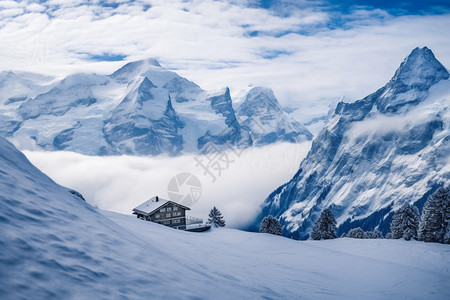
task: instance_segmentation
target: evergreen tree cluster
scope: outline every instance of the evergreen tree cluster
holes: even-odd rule
[[[336,221],[330,209],[326,208],[328,209],[323,210],[320,216],[314,225],[311,234],[311,238],[315,240],[328,239],[332,239],[336,238]]]
[[[419,225],[419,221],[420,217],[418,207],[407,204],[404,204],[399,210],[395,211],[394,215],[390,225],[390,230],[391,234],[390,238],[395,239],[404,238],[405,240],[409,240],[413,238],[417,240],[417,233]]]
[[[399,210],[395,211],[390,227],[390,233],[386,234],[386,238],[398,239],[403,238],[406,240],[414,239],[427,242],[434,242],[450,244],[450,186],[439,188],[436,192],[429,196],[420,216],[418,208],[408,204],[403,205]]]
[[[386,236],[387,239],[398,239],[402,238],[406,240],[414,239],[427,242],[434,242],[450,244],[450,186],[440,188],[435,192],[429,196],[421,214],[416,206],[405,204],[396,211],[394,213],[390,227],[390,231]],[[336,238],[336,220],[330,209],[326,208],[320,215],[313,227],[311,234],[311,238],[315,240],[328,239],[332,239]],[[376,239],[383,238],[381,231],[377,229],[366,232],[359,227],[350,229],[347,234],[344,234],[340,237],[345,237],[361,239]],[[277,219],[270,215],[263,219],[260,226],[260,232],[281,235],[281,225]],[[214,208],[210,213],[210,219],[212,216]],[[214,224],[221,221],[210,221]]]
[[[429,197],[422,211],[418,233],[418,239],[427,242],[436,242],[450,244],[450,186],[439,189]]]
[[[214,206],[211,210],[208,216],[208,222],[216,227],[223,227],[226,225],[222,215],[220,211]]]
[[[373,230],[375,231],[369,231],[365,232],[365,239],[382,239],[383,237],[383,235],[381,231],[377,229]]]
[[[268,233],[276,235],[281,235],[282,227],[280,223],[276,218],[271,215],[265,217],[264,218],[261,223],[260,226],[259,232],[264,233]]]
[[[343,234],[341,237],[355,238],[358,239],[382,239],[383,237],[382,233],[380,230],[376,229],[373,231],[368,231],[366,232],[364,231],[359,227],[350,229],[347,234]]]

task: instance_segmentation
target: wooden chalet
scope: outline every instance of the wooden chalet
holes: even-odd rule
[[[209,229],[210,225],[204,225],[202,219],[191,217],[186,215],[186,211],[191,209],[190,208],[172,201],[155,196],[133,209],[133,212],[138,218],[171,227],[177,229],[191,231],[204,231]]]

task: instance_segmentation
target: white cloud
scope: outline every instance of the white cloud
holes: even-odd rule
[[[26,69],[31,71],[63,74],[83,70],[109,73],[124,63],[102,63],[86,61],[87,54],[100,55],[107,53],[126,55],[130,60],[153,56],[158,58],[162,64],[197,82],[205,89],[216,89],[229,85],[233,94],[250,84],[271,86],[282,103],[293,103],[301,107],[321,99],[336,99],[344,95],[349,99],[360,98],[375,90],[387,81],[401,61],[414,47],[428,45],[445,65],[450,65],[450,41],[447,37],[450,33],[450,19],[447,15],[394,17],[381,10],[358,10],[340,17],[345,21],[345,29],[328,29],[327,24],[337,18],[335,13],[316,7],[309,7],[306,1],[304,9],[294,9],[288,5],[289,15],[278,14],[268,10],[248,6],[249,1],[238,1],[234,4],[224,1],[198,0],[190,1],[172,0],[168,1],[151,1],[152,8],[143,10],[143,2],[124,3],[115,8],[105,8],[94,4],[88,5],[83,2],[52,1],[42,4],[48,8],[41,13],[26,13],[16,17],[0,18],[0,33],[4,47],[0,51],[0,69]],[[21,2],[15,6],[27,6]],[[45,49],[37,52],[36,48]]]
[[[288,1],[276,12],[248,6],[255,1],[221,1],[203,0],[137,1],[124,3],[115,8],[102,8],[97,0],[88,5],[83,1],[63,1],[56,0],[40,3],[47,8],[42,13],[28,12],[18,16],[0,18],[0,34],[2,41],[0,52],[0,70],[19,69],[47,73],[65,74],[77,71],[95,71],[101,73],[111,73],[124,62],[94,62],[86,60],[90,55],[101,55],[106,53],[126,55],[129,61],[153,56],[158,58],[163,65],[196,82],[205,89],[212,90],[230,86],[233,96],[250,84],[271,87],[282,104],[299,107],[302,111],[311,110],[311,104],[320,104],[316,109],[326,114],[326,102],[331,103],[343,96],[349,101],[361,98],[374,91],[388,81],[404,57],[416,46],[429,46],[445,66],[450,66],[450,15],[409,16],[395,17],[381,10],[365,10],[361,8],[346,15],[309,5],[309,1],[303,1],[303,9],[297,9]],[[29,2],[1,1],[3,7],[10,9],[21,9],[27,6]],[[328,29],[327,24],[340,17],[345,24],[344,28]],[[144,3],[149,3],[153,6],[147,10],[143,10]],[[251,37],[252,31],[260,34]]]
[[[16,8],[20,6],[20,4],[18,2],[14,1],[1,1],[0,4],[0,8],[3,9],[7,9]]]
[[[202,184],[202,195],[199,201],[192,206],[191,215],[206,218],[212,206],[216,206],[222,211],[229,226],[234,227],[243,227],[254,218],[259,211],[259,207],[265,199],[275,188],[291,179],[310,147],[310,141],[300,144],[278,144],[261,148],[248,149],[239,155],[232,151],[226,152],[229,159],[234,161],[223,171],[220,177],[215,170],[216,182],[212,182],[212,177],[205,175],[203,169],[197,166],[193,155],[186,155],[178,157],[134,157],[130,156],[100,157],[86,156],[69,152],[38,152],[24,151],[31,162],[56,181],[61,184],[77,190],[82,193],[88,202],[101,209],[114,211],[129,214],[133,208],[154,195],[168,198],[167,187],[172,177],[180,173],[187,172],[191,173],[198,177]]]
[[[364,119],[363,121],[355,122],[347,133],[349,138],[353,140],[363,136],[381,136],[388,133],[403,132],[410,130],[416,126],[430,122],[432,120],[443,119],[444,121],[450,119],[450,81],[448,80],[439,82],[430,89],[430,95],[418,105],[413,107],[404,114],[400,116],[398,115],[390,116],[379,113],[375,113],[373,117]],[[445,128],[444,133],[448,131],[450,128]]]
[[[30,12],[41,12],[45,10],[45,6],[41,5],[37,3],[32,3],[27,6],[26,5],[26,10]]]

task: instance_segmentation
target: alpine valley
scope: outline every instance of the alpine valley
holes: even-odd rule
[[[194,83],[164,68],[155,59],[147,59],[126,64],[111,75],[83,74],[73,74],[60,81],[42,75],[19,72],[0,72],[0,135],[6,137],[21,149],[65,150],[90,155],[155,155],[164,154],[173,155],[202,152],[206,145],[211,145],[218,150],[228,147],[246,148],[253,145],[264,145],[280,141],[297,142],[312,139],[312,134],[302,125],[290,117],[280,105],[271,90],[257,87],[250,89],[235,112],[228,87],[215,92],[206,92]]]
[[[345,233],[351,228],[360,227],[365,230],[372,230],[377,228],[386,234],[394,211],[404,203],[415,204],[421,209],[428,195],[440,185],[449,183],[450,177],[450,83],[448,71],[435,57],[431,50],[425,47],[414,49],[411,53],[401,64],[390,81],[382,88],[362,99],[352,103],[340,102],[326,125],[315,139],[307,156],[300,165],[299,169],[292,179],[272,192],[265,201],[261,212],[253,224],[253,229],[257,228],[263,217],[269,214],[279,218],[283,227],[283,235],[299,239],[306,239],[310,236],[311,228],[322,210],[329,207],[337,219],[338,235]]]

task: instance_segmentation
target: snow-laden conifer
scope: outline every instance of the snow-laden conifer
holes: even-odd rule
[[[280,223],[276,218],[271,215],[265,217],[264,218],[261,223],[260,226],[259,232],[264,233],[268,233],[277,235],[281,235],[282,227]]]
[[[347,237],[351,238],[364,239],[366,235],[366,233],[359,227],[355,228],[350,229],[348,233],[347,232]]]
[[[419,211],[417,207],[409,204],[404,204],[401,208],[395,211],[390,225],[391,238],[396,239],[403,238],[406,240],[417,239],[417,233],[419,226],[419,221],[420,217],[419,215]]]
[[[422,212],[418,234],[419,240],[429,242],[438,242],[442,243],[446,241],[449,243],[450,237],[450,233],[448,233],[450,225],[450,186],[445,188],[441,188],[431,195],[429,197],[424,207]]]
[[[216,227],[223,227],[226,225],[222,215],[220,211],[214,206],[211,210],[208,216],[209,216],[208,221],[210,224],[215,226]]]
[[[332,239],[336,238],[336,221],[330,209],[325,209],[321,214],[320,216],[314,225],[311,234],[311,238],[315,240],[326,239]]]

